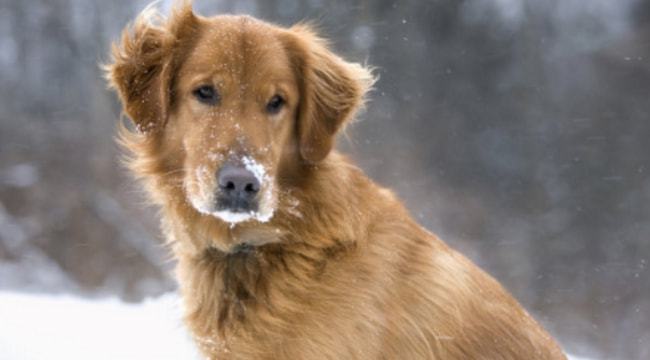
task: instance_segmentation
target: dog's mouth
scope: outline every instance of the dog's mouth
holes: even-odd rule
[[[268,207],[260,206],[261,201],[258,201],[257,198],[250,200],[240,197],[236,198],[221,196],[217,196],[216,205],[216,211],[213,211],[210,215],[214,216],[228,223],[233,224],[254,220],[261,222],[267,222],[272,218],[274,211],[274,207]]]
[[[205,166],[199,166],[195,172],[195,181],[189,181],[195,186],[186,186],[188,199],[195,209],[203,214],[213,216],[229,224],[235,224],[250,221],[268,222],[272,218],[275,211],[275,198],[273,186],[273,180],[264,167],[252,157],[245,156],[235,161],[228,161],[220,167],[215,176],[210,176]]]

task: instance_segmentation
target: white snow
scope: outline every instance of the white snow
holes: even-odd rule
[[[169,294],[137,304],[127,304],[115,299],[92,300],[65,295],[38,295],[0,291],[0,360],[141,360],[145,359],[168,360],[189,360],[202,358],[194,346],[181,321],[182,311],[179,299],[176,294]],[[586,358],[569,355],[569,360],[590,360]]]
[[[574,355],[568,354],[568,360],[595,360],[595,359],[583,357],[576,356]]]
[[[260,204],[260,211],[242,212],[234,212],[226,210],[224,211],[216,211],[209,214],[217,217],[226,222],[231,224],[235,224],[251,220],[256,220],[260,222],[267,222],[272,218],[275,209],[264,205],[270,201],[270,197],[264,196],[263,200]]]
[[[175,295],[170,294],[138,304],[125,304],[116,299],[92,300],[67,296],[38,295],[7,292],[0,292],[0,360],[24,360],[59,359],[128,360],[159,359],[163,360],[192,359],[201,359],[182,323],[180,301]]]
[[[262,184],[268,180],[266,175],[266,171],[264,167],[255,160],[255,159],[245,155],[242,159],[243,164],[248,171],[252,172],[260,184]]]
[[[216,211],[211,214],[230,224],[234,224],[250,220],[256,216],[256,212],[234,212],[225,210],[227,211]]]

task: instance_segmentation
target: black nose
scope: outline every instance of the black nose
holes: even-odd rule
[[[220,193],[217,198],[218,202],[218,206],[221,210],[242,211],[255,211],[254,200],[260,189],[260,183],[254,174],[250,171],[243,167],[231,165],[226,165],[220,169],[218,176],[218,182]]]

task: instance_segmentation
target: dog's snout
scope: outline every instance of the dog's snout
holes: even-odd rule
[[[237,211],[251,211],[253,207],[253,201],[260,189],[260,183],[254,173],[243,167],[231,165],[225,165],[218,173],[218,183],[220,192],[219,201],[219,208]]]

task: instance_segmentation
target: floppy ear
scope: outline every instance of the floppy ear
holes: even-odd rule
[[[178,62],[174,57],[175,48],[179,45],[179,38],[196,27],[197,20],[192,11],[190,3],[186,2],[174,10],[168,19],[163,18],[152,6],[147,7],[136,19],[133,24],[125,29],[119,42],[113,44],[112,51],[113,62],[104,67],[109,86],[116,89],[126,113],[132,120],[140,132],[148,132],[157,130],[163,127],[168,115],[172,94],[172,73]]]
[[[336,134],[363,104],[365,94],[375,81],[370,70],[358,64],[346,62],[328,49],[324,40],[320,38],[306,25],[298,25],[288,29],[286,35],[286,46],[299,80],[301,96],[297,121],[299,150],[303,159],[309,162],[314,163],[321,161],[328,155],[333,146]]]

